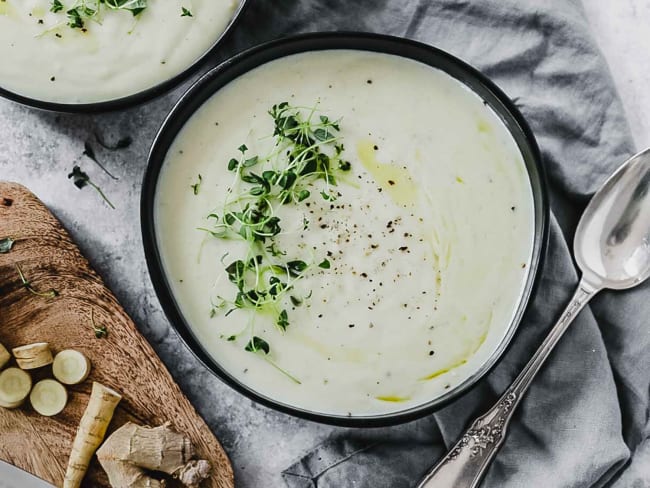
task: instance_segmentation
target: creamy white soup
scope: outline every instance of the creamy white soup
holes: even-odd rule
[[[165,81],[184,71],[206,52],[225,30],[239,4],[238,0],[107,0],[101,3],[97,0],[0,0],[0,87],[20,95],[43,101],[75,104],[107,101],[135,94]]]
[[[502,340],[516,310],[527,277],[533,242],[533,196],[522,156],[503,122],[475,93],[443,72],[402,57],[352,50],[339,50],[298,54],[267,63],[234,80],[209,99],[184,126],[169,151],[159,178],[155,207],[157,237],[164,267],[181,312],[204,347],[229,374],[259,393],[286,404],[320,413],[360,416],[399,411],[432,400],[474,374]],[[270,110],[281,103],[284,110],[313,131],[311,140],[329,159],[330,177],[297,179],[300,186],[288,204],[273,202],[271,214],[279,221],[280,232],[261,243],[245,240],[235,233],[246,207],[268,191],[254,176],[243,182],[240,176],[253,173],[263,179],[288,168],[290,147],[278,143]],[[256,308],[243,296],[237,306],[238,280],[243,290],[262,289],[268,293]],[[271,279],[264,269],[270,269],[284,293],[269,293]],[[271,185],[271,193],[280,191],[287,182],[283,180]],[[243,261],[247,271],[237,270],[236,260]]]

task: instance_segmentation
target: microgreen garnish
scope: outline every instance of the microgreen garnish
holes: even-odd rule
[[[270,347],[267,341],[257,336],[253,336],[249,342],[245,345],[245,350],[252,353],[260,353],[264,360],[297,384],[301,384],[301,382],[295,377],[279,366],[267,356],[270,354]],[[230,340],[235,340],[233,335],[227,339]]]
[[[255,336],[245,345],[245,350],[249,352],[256,352],[260,351],[265,354],[269,354],[270,350],[269,344],[263,339],[259,337]]]
[[[111,173],[102,163],[100,163],[95,154],[95,151],[87,140],[84,144],[84,150],[82,154],[92,160],[98,166],[110,177],[114,180],[118,180],[118,178]]]
[[[108,332],[106,326],[103,325],[99,326],[96,323],[94,317],[94,311],[91,307],[91,325],[95,334],[95,337],[99,339],[108,337]]]
[[[106,203],[113,209],[115,209],[115,207],[112,203],[106,196],[103,192],[100,187],[93,182],[88,175],[88,174],[82,171],[79,166],[74,166],[72,172],[68,174],[68,178],[73,180],[74,185],[79,189],[83,189],[85,186],[89,185],[94,188]]]
[[[193,17],[193,16],[190,10],[182,6],[181,17]]]
[[[228,170],[234,173],[234,181],[227,193],[225,205],[206,216],[210,226],[201,229],[214,238],[243,240],[248,244],[246,256],[224,263],[226,277],[238,290],[233,299],[217,296],[209,316],[221,313],[227,316],[237,310],[244,309],[275,318],[274,325],[282,334],[291,326],[287,305],[298,307],[311,297],[311,291],[304,297],[296,288],[297,283],[311,270],[317,266],[323,269],[330,269],[330,261],[326,259],[309,263],[301,259],[287,258],[287,251],[279,248],[276,238],[283,233],[283,224],[276,211],[281,205],[309,205],[309,199],[321,198],[329,202],[336,200],[339,194],[333,190],[344,172],[350,171],[351,164],[343,158],[344,147],[340,140],[339,121],[317,113],[317,108],[301,109],[284,102],[273,106],[268,113],[274,121],[274,148],[269,155],[252,154],[247,144],[243,144],[237,148],[239,155],[226,162]],[[247,330],[250,338],[244,349],[250,352],[261,352],[268,361],[294,381],[300,382],[270,360],[271,348],[267,342],[254,334],[254,321],[252,316],[245,330],[225,340],[233,341]],[[303,216],[299,226],[305,232],[309,227],[309,221]]]
[[[202,181],[202,177],[201,174],[198,174],[197,182],[194,184],[190,185],[190,186],[192,189],[194,195],[198,195]]]
[[[53,289],[43,292],[38,291],[32,286],[31,281],[27,280],[24,275],[20,266],[16,264],[15,267],[18,274],[20,278],[22,287],[28,291],[33,295],[45,298],[54,298],[59,295],[57,291]]]
[[[58,0],[52,0],[51,6],[50,7],[50,11],[54,13],[56,13],[60,11],[64,8],[62,3]]]
[[[0,239],[0,253],[6,253],[10,252],[15,242],[16,241],[9,237],[5,237],[7,238]]]
[[[81,15],[89,17],[94,16],[96,12],[86,8],[78,7],[77,8],[69,9],[66,13],[68,20],[67,25],[72,28],[76,28],[83,29],[85,24],[83,19]]]
[[[90,20],[99,22],[103,6],[111,10],[117,10],[130,11],[133,16],[138,16],[147,6],[147,0],[77,0],[73,7],[66,11],[68,21],[67,25],[72,28],[85,29],[85,23]],[[57,12],[63,9],[63,5],[57,0],[53,0],[51,11]]]

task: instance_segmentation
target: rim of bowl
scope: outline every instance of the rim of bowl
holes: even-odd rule
[[[215,54],[222,43],[232,31],[244,12],[250,0],[239,0],[238,5],[226,27],[210,47],[199,56],[186,68],[172,77],[141,91],[122,97],[104,101],[83,103],[75,103],[53,102],[34,98],[16,93],[4,88],[0,84],[0,96],[25,106],[52,112],[89,114],[109,112],[136,107],[163,95],[182,83],[198,72],[210,57]]]
[[[144,178],[141,196],[141,226],[145,255],[152,283],[166,316],[181,339],[194,355],[206,368],[235,390],[262,405],[301,418],[327,424],[351,427],[378,427],[398,424],[419,418],[438,410],[466,392],[495,367],[509,346],[539,281],[541,265],[547,248],[549,212],[546,177],[537,142],[527,123],[512,101],[491,81],[471,66],[446,52],[426,44],[402,38],[380,34],[356,32],[318,32],[287,37],[258,45],[232,57],[205,74],[184,93],[167,116],[157,134],[152,145]],[[529,176],[534,202],[534,236],[532,253],[527,279],[514,315],[498,346],[478,370],[456,386],[434,399],[416,406],[387,414],[350,416],[323,413],[300,408],[266,396],[249,387],[229,374],[203,347],[184,318],[170,288],[160,257],[155,230],[154,207],[158,177],[168,150],[180,130],[197,109],[217,91],[241,75],[267,62],[304,51],[348,49],[392,54],[415,60],[441,70],[465,85],[496,113],[509,130],[521,153]]]

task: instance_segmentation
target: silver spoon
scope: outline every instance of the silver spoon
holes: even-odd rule
[[[574,253],[582,275],[577,291],[554,327],[527,365],[498,401],[487,413],[477,418],[445,457],[427,473],[416,488],[474,488],[478,486],[490,463],[503,443],[506,431],[515,409],[543,364],[561,337],[578,314],[596,293],[603,289],[623,290],[638,285],[650,276],[650,148],[627,160],[605,183],[592,198],[578,225],[574,242]]]

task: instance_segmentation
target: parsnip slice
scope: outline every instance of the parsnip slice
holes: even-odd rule
[[[43,342],[41,343],[35,343],[13,348],[12,352],[20,368],[26,370],[36,369],[53,363],[53,358],[48,343]]]
[[[60,351],[55,357],[53,364],[53,376],[60,382],[67,385],[74,385],[82,382],[87,378],[90,372],[90,360],[80,352],[72,349]]]
[[[29,394],[32,386],[32,381],[30,375],[21,369],[15,368],[8,368],[0,373],[0,406],[6,408],[16,408],[20,406]]]
[[[34,409],[40,414],[44,416],[51,416],[56,415],[64,409],[67,403],[68,395],[64,386],[56,380],[48,379],[44,379],[35,384],[30,394],[30,401]]]
[[[4,346],[0,343],[0,370],[8,363],[11,358],[11,355]]]

